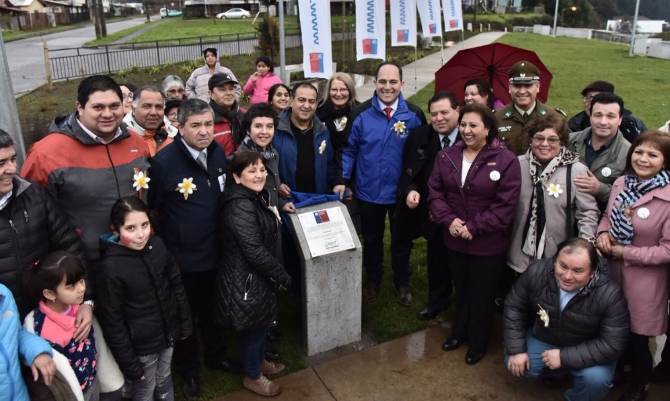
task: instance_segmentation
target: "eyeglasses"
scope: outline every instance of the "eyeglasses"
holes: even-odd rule
[[[540,145],[546,142],[550,145],[555,145],[559,143],[561,138],[557,137],[549,137],[537,136],[533,136],[531,141],[535,144]]]

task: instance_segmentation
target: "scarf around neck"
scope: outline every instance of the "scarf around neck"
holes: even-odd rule
[[[544,193],[549,190],[549,181],[559,167],[575,163],[578,161],[578,156],[574,153],[563,146],[562,145],[559,154],[555,157],[543,168],[542,164],[535,157],[530,148],[526,154],[529,160],[529,171],[533,186],[530,207],[524,230],[524,242],[522,248],[523,253],[535,259],[542,259],[546,240],[546,220],[544,202]],[[566,183],[566,185],[571,185],[571,183]]]
[[[620,244],[625,245],[631,244],[635,233],[631,218],[631,212],[630,207],[644,195],[649,192],[655,189],[664,187],[670,183],[670,174],[665,170],[661,170],[659,173],[650,179],[642,181],[634,174],[626,175],[624,179],[624,189],[616,196],[609,218],[611,226],[609,232]]]

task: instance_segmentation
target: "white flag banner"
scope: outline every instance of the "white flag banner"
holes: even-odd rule
[[[391,46],[409,46],[416,47],[416,10],[416,0],[390,0],[391,22]]]
[[[417,5],[421,22],[423,33],[423,37],[430,37],[441,36],[442,33],[441,28],[441,17],[439,0],[417,0]]]
[[[442,0],[442,5],[444,16],[445,32],[453,31],[458,30],[463,30],[462,2],[461,0]]]
[[[356,42],[357,60],[368,59],[380,59],[385,60],[385,39],[386,35],[385,28],[385,0],[356,0]]]
[[[319,7],[320,0],[299,0],[300,19],[302,36],[303,54],[303,68],[305,77],[323,78],[328,79],[333,74],[332,65],[332,51],[331,28],[330,7]]]

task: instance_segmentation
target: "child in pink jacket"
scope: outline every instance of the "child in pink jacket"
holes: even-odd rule
[[[244,86],[243,90],[245,94],[250,95],[250,104],[267,103],[269,89],[274,85],[282,82],[280,78],[273,73],[274,67],[271,58],[267,56],[261,56],[256,59],[256,72],[251,75]]]

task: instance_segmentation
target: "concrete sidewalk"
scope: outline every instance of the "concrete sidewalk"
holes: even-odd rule
[[[450,352],[442,352],[441,345],[447,335],[447,331],[439,326],[434,327],[370,348],[339,357],[277,379],[283,388],[283,393],[273,400],[282,401],[483,401],[489,400],[504,401],[561,401],[564,389],[548,389],[538,381],[515,378],[507,372],[503,365],[502,339],[497,328],[498,337],[493,339],[494,346],[479,364],[470,367],[464,363],[466,347]],[[242,390],[216,399],[216,401],[253,401],[268,400],[246,390]],[[647,401],[667,401],[670,390],[670,385],[651,384]],[[623,385],[612,391],[605,401],[616,401],[622,392]],[[496,328],[501,324],[497,317]]]
[[[403,77],[405,84],[403,91],[403,97],[408,98],[432,82],[435,78],[434,74],[440,67],[454,56],[459,50],[486,45],[494,42],[504,35],[504,32],[487,32],[479,34],[445,49],[443,53],[444,59],[442,57],[442,52],[439,51],[430,55],[420,59],[403,67]],[[374,83],[371,76],[362,86],[356,88],[358,101],[366,101],[371,97],[374,91]]]

